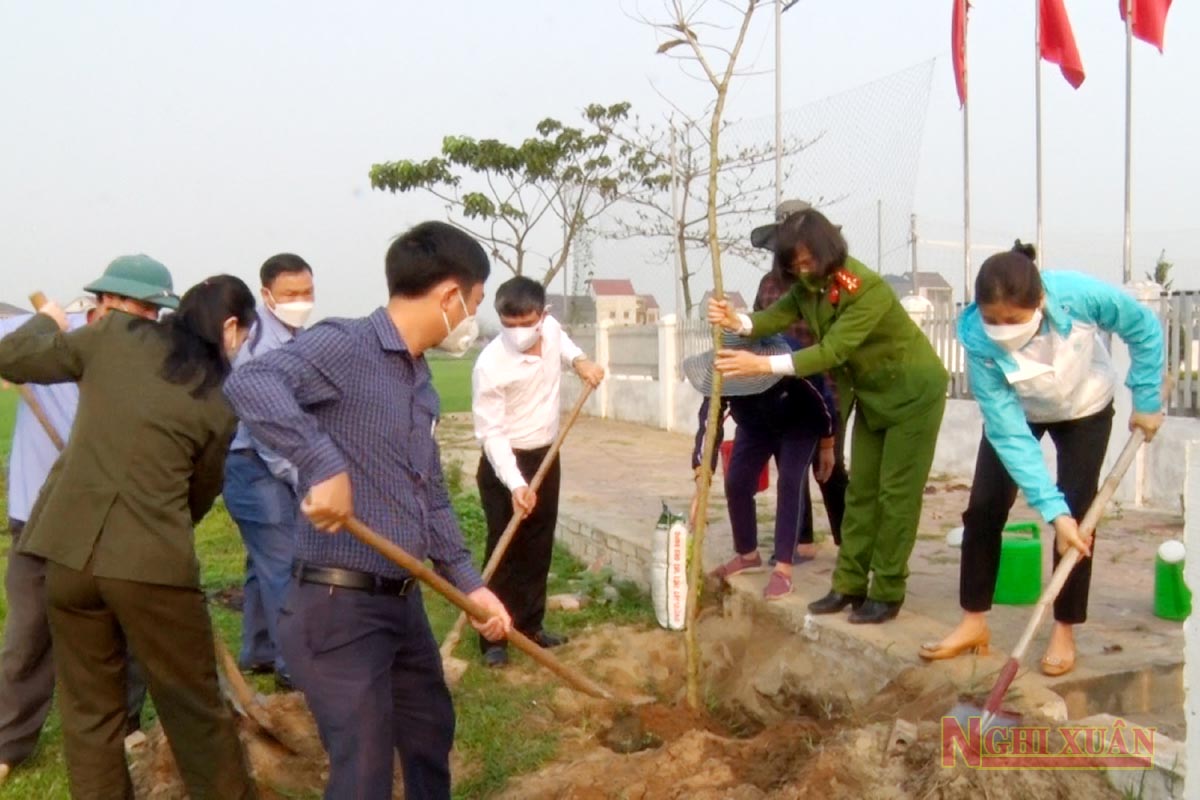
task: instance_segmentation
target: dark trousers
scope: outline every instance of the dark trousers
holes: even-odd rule
[[[964,532],[960,573],[960,604],[965,611],[984,612],[991,608],[1001,553],[1002,533],[1018,489],[985,436],[980,444],[968,509],[963,513]],[[1048,432],[1056,448],[1058,484],[1074,519],[1081,520],[1095,497],[1112,424],[1113,410],[1111,405],[1099,413],[1075,420],[1051,423],[1030,423],[1030,429],[1038,440]],[[1054,604],[1055,620],[1077,625],[1086,621],[1092,562],[1091,558],[1078,561]],[[1053,563],[1056,567],[1061,557],[1054,549]]]
[[[240,451],[229,454],[226,461],[223,494],[228,511],[237,524],[247,552],[247,565],[244,593],[242,646],[239,661],[243,668],[273,663],[277,673],[286,674],[286,666],[278,651],[276,627],[280,608],[290,583],[296,534],[299,523],[299,500],[289,484],[273,475],[258,454],[252,451]]]
[[[821,493],[835,544],[840,545],[842,521],[845,513],[846,493],[849,477],[845,467],[844,452],[845,425],[840,425],[835,439],[835,464],[828,481],[818,484]],[[801,524],[798,543],[813,543],[813,515],[809,481],[803,480],[802,485],[803,496]]]
[[[561,477],[560,462],[556,457],[537,493],[537,502],[533,511],[521,524],[514,536],[512,543],[488,584],[511,614],[515,628],[530,637],[542,630],[546,601],[546,583],[551,562],[558,511]],[[496,474],[485,454],[480,460],[477,476],[477,484],[488,527],[488,534],[485,561],[489,558],[513,514],[511,493]],[[515,452],[520,471],[527,481],[531,480],[549,448]],[[481,650],[494,645],[480,637]]]
[[[97,577],[87,568],[81,572],[49,561],[46,579],[47,601],[59,683],[59,702],[72,800],[115,800],[134,797],[123,749],[125,730],[126,643],[146,673],[151,695],[191,800],[223,800],[256,797],[231,714],[219,693],[211,624],[201,590]]]
[[[9,552],[5,580],[7,611],[0,653],[0,763],[12,766],[20,763],[31,756],[51,708],[55,677],[45,591],[46,564],[44,559],[19,552],[24,523],[9,519],[9,530],[14,535]],[[127,713],[126,732],[138,729],[146,689],[141,672],[130,663],[126,700]]]
[[[402,596],[389,596],[295,581],[284,603],[279,621],[280,643],[294,681],[303,692],[318,725],[320,737],[330,759],[330,773],[324,796],[327,800],[392,800],[394,753],[398,754],[402,765],[405,795],[408,800],[444,800],[450,797],[449,757],[455,730],[454,711],[442,671],[440,656],[417,588]]]
[[[736,553],[745,554],[756,551],[758,544],[755,498],[759,477],[772,456],[776,461],[778,476],[774,547],[776,562],[792,564],[798,536],[803,503],[806,496],[803,490],[818,442],[817,434],[799,432],[782,435],[740,425],[735,437],[730,460],[725,473],[725,490]]]

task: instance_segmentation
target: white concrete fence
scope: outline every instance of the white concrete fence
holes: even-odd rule
[[[711,347],[707,326],[694,321],[680,321],[670,314],[653,326],[614,326],[607,320],[596,326],[575,327],[571,333],[579,345],[593,354],[610,376],[585,404],[584,413],[603,418],[630,422],[679,433],[695,434],[701,397],[681,376],[680,361]],[[1155,442],[1144,449],[1117,494],[1117,502],[1180,512],[1184,508],[1185,442],[1200,441],[1200,422],[1192,402],[1192,363],[1182,355],[1191,353],[1194,327],[1178,328],[1178,302],[1161,299],[1156,287],[1130,287],[1140,300],[1154,306],[1167,323],[1172,363],[1178,363],[1185,387],[1177,387],[1168,419]],[[974,400],[962,399],[966,386],[961,348],[953,337],[953,325],[942,319],[922,325],[952,374],[952,386],[935,453],[933,473],[970,480],[983,427],[978,408]],[[1122,386],[1116,394],[1116,411],[1106,470],[1125,444],[1131,396]],[[1123,381],[1130,363],[1128,351],[1118,337],[1112,337],[1113,364]],[[579,382],[566,380],[561,399],[566,409],[578,398]],[[688,453],[680,453],[680,470],[688,469]],[[1186,318],[1192,320],[1192,298],[1185,300]],[[1054,453],[1048,438],[1042,443],[1046,454]]]

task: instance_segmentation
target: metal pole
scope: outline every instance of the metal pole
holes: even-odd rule
[[[680,215],[678,196],[678,180],[676,160],[676,131],[672,118],[670,122],[671,128],[669,161],[671,174],[671,197],[673,244],[675,268],[674,290],[675,296],[675,312],[677,319],[683,321],[686,311],[683,307],[682,286],[682,255],[680,251],[679,235]]]
[[[963,304],[969,303],[971,298],[971,216],[970,193],[969,93],[965,92],[962,110],[963,128],[963,189],[964,193],[963,204],[964,223],[963,276]],[[963,59],[963,76],[964,88],[969,85],[967,78],[968,74],[966,37],[964,30]]]
[[[910,214],[911,271],[911,294],[919,296],[918,260],[917,214]]]
[[[1133,12],[1134,0],[1125,0],[1126,42],[1125,131],[1125,166],[1124,223],[1123,277],[1124,284],[1132,281],[1132,228],[1131,224],[1132,212],[1132,102]]]
[[[875,265],[876,272],[883,273],[883,255],[882,232],[882,219],[883,215],[882,208],[882,199],[877,199],[877,257]]]
[[[1038,262],[1043,266],[1047,263],[1044,250],[1043,193],[1042,93],[1041,68],[1041,48],[1040,44],[1041,28],[1040,0],[1034,0],[1035,14],[1035,93],[1036,115],[1036,244]]]
[[[775,169],[775,205],[778,206],[782,201],[783,196],[782,141],[782,75],[781,71],[782,53],[781,21],[783,10],[783,0],[776,0],[774,7],[775,60],[774,71],[775,115],[774,163]]]

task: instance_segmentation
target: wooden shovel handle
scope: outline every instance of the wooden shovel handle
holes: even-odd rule
[[[536,493],[539,489],[555,460],[567,434],[577,419],[593,388],[590,384],[584,383],[580,395],[529,484],[529,488]],[[514,513],[498,541],[483,571],[482,576],[485,583],[489,582],[499,565],[525,517]],[[440,651],[443,660],[449,658],[458,644],[467,619],[466,614],[460,614],[442,644]]]
[[[61,452],[65,447],[65,443],[28,385],[18,385],[18,391],[21,397],[47,435],[54,447]],[[46,295],[40,291],[35,291],[29,295],[30,302],[35,311],[41,308],[47,301]]]
[[[1094,532],[1109,500],[1111,499],[1145,439],[1145,433],[1136,427],[1079,525],[1080,536],[1085,537]],[[1081,556],[1078,550],[1071,548],[1061,559],[1040,599],[1032,617],[1011,655],[1012,660],[1020,662],[1048,608],[1056,599]]]
[[[381,536],[355,517],[351,517],[344,526],[356,538],[374,549],[421,581],[427,584],[452,603],[477,620],[487,620],[490,614],[449,582],[399,546]],[[609,700],[615,698],[611,692],[562,662],[518,631],[514,630],[508,634],[508,641],[541,665],[553,672],[573,687],[593,697]]]

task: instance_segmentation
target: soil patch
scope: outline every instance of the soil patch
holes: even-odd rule
[[[239,613],[243,613],[244,603],[244,593],[243,586],[232,586],[208,593],[209,602],[213,603],[228,610]]]
[[[672,800],[795,800],[813,796],[828,800],[897,800],[901,798],[1017,800],[1027,798],[1120,798],[1099,771],[981,771],[962,765],[943,768],[939,719],[959,699],[956,687],[930,669],[909,668],[878,690],[866,689],[849,664],[828,660],[815,643],[774,628],[763,619],[735,621],[709,615],[702,622],[701,640],[705,648],[708,703],[715,713],[694,712],[685,705],[685,653],[681,634],[598,625],[555,652],[619,694],[654,694],[660,702],[631,710],[558,687],[550,697],[548,721],[560,734],[559,757],[537,773],[511,779],[499,796],[513,800]],[[280,725],[286,725],[301,752],[290,754],[245,723],[242,733],[251,765],[264,799],[319,795],[327,775],[327,762],[300,694],[267,697],[268,708]],[[164,738],[156,729],[134,763],[137,796],[142,800],[174,800],[185,796]],[[645,747],[616,753],[607,738],[626,721]],[[519,683],[549,680],[531,664],[522,660],[496,678]],[[916,725],[916,739],[889,751],[891,729],[898,718]],[[457,781],[465,777],[465,767],[456,751],[451,765]],[[399,774],[394,796],[403,796]]]

